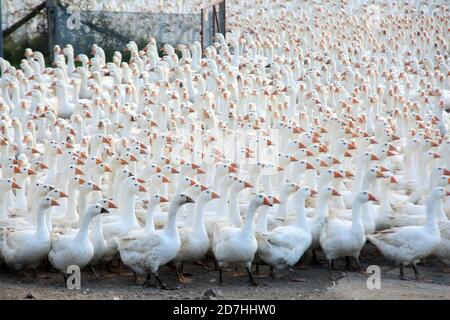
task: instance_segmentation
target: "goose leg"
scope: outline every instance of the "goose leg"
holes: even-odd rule
[[[261,286],[254,280],[251,270],[251,263],[250,265],[246,267],[247,272],[249,277],[249,283],[253,286],[258,287],[256,286]]]
[[[175,265],[177,277],[177,282],[182,283],[187,283],[191,282],[191,279],[187,279],[184,274],[183,271],[183,265],[182,263],[180,264],[178,263]]]
[[[184,277],[193,277],[193,274],[188,272],[184,272],[184,263],[181,263],[180,268],[181,266],[181,272]]]
[[[416,265],[414,263],[410,265],[412,266],[412,267],[417,281],[421,281],[420,274]]]
[[[356,270],[353,266],[352,268],[350,257],[348,256],[346,256],[345,259],[346,262],[345,269],[349,271],[356,271]]]
[[[181,288],[177,286],[171,287],[164,283],[159,277],[157,273],[155,273],[155,278],[158,282],[160,284],[160,288],[164,290],[176,290]]]
[[[360,257],[356,256],[354,258],[358,268],[361,274],[365,275],[367,274],[366,272],[363,268],[360,263],[359,258]]]
[[[322,266],[322,264],[318,258],[316,253],[316,249],[312,249],[312,257],[311,261],[312,265],[321,266]]]
[[[99,277],[99,276],[96,272],[94,266],[90,265],[89,264],[89,268],[91,276],[95,279],[98,279]]]
[[[222,286],[224,284],[223,277],[223,267],[219,266],[218,265],[219,270],[218,268],[219,272],[219,282]]]
[[[404,268],[402,263],[401,262],[399,267],[400,269],[400,273],[399,278],[402,280],[407,280],[404,275]]]
[[[148,273],[146,277],[146,279],[144,283],[142,284],[143,288],[150,287],[156,287],[155,285],[151,283],[151,273]],[[136,277],[136,282],[137,280],[137,275]]]

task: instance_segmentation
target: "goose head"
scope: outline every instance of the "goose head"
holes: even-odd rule
[[[7,191],[14,189],[21,189],[21,187],[16,183],[14,179],[8,178],[10,179],[0,179],[0,190],[2,190],[2,194],[6,194]]]
[[[320,201],[325,201],[329,199],[331,199],[332,196],[341,196],[341,194],[335,189],[331,187],[326,187],[321,190],[319,194]]]
[[[268,206],[272,207],[273,206],[272,202],[268,197],[263,194],[256,194],[252,200],[251,199],[250,205],[254,206],[257,208],[264,205],[264,206]]]
[[[220,198],[220,196],[215,192],[211,190],[207,189],[207,190],[202,191],[199,196],[197,201],[199,202],[202,201],[206,202],[210,201],[214,199]]]
[[[59,203],[54,199],[51,197],[47,196],[40,200],[39,205],[39,209],[43,210],[48,209],[53,206],[59,206]]]
[[[195,202],[192,198],[185,194],[178,194],[172,199],[171,204],[178,206],[181,206],[188,203],[195,203]]]
[[[295,198],[298,199],[305,199],[309,197],[311,197],[316,194],[318,192],[306,186],[303,187],[301,187],[295,194]]]
[[[86,216],[88,216],[92,218],[101,214],[106,214],[110,212],[106,209],[106,208],[99,204],[94,204],[89,207],[86,212]]]
[[[353,200],[356,201],[360,203],[364,203],[369,201],[373,201],[377,202],[379,200],[374,196],[367,190],[363,190],[359,192],[358,193]]]

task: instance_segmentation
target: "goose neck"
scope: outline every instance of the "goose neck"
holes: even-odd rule
[[[361,213],[362,203],[359,201],[355,200],[353,203],[352,208],[352,232],[358,234],[364,234],[365,229],[363,223]]]
[[[203,199],[199,199],[196,204],[195,209],[195,217],[194,228],[194,232],[206,231],[204,223],[204,210],[206,203],[207,202]]]
[[[176,217],[178,210],[180,207],[179,203],[175,202],[172,202],[169,208],[168,219],[165,231],[170,237],[176,237],[178,234],[176,224]]]
[[[249,205],[248,208],[246,215],[245,221],[242,227],[242,232],[245,234],[253,234],[254,232],[254,221],[253,221],[255,213],[258,207],[258,205],[252,201]]]
[[[306,231],[309,231],[309,226],[308,222],[306,218],[305,211],[305,199],[304,197],[300,197],[296,199],[297,215],[297,217],[296,226]]]

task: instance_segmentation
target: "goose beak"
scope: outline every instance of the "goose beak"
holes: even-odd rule
[[[123,165],[128,165],[129,164],[126,160],[122,159],[120,159],[120,164]]]
[[[196,182],[194,180],[190,179],[190,186],[192,186],[196,185]]]
[[[350,178],[354,177],[353,173],[349,171],[347,171],[346,170],[345,175],[346,178]]]
[[[59,193],[60,198],[68,198],[68,195],[61,191]]]
[[[141,184],[139,187],[139,192],[147,192],[146,188],[144,188]]]
[[[109,213],[110,212],[106,209],[102,207],[101,211],[100,212],[100,213],[105,214]]]
[[[433,153],[433,158],[436,159],[441,158],[441,156],[439,154],[435,153]]]
[[[290,162],[295,162],[299,160],[296,158],[297,157],[292,156],[290,158]]]
[[[102,163],[102,161],[101,160],[97,158],[96,161],[96,163],[97,165]]]
[[[308,170],[312,170],[316,168],[311,164],[312,163],[307,162],[306,165],[306,169]]]
[[[339,172],[335,171],[333,176],[335,177],[333,178],[343,178],[343,177]]]
[[[174,174],[178,174],[179,172],[177,169],[172,167],[171,169],[171,173]]]
[[[252,184],[246,181],[244,183],[244,188],[251,188],[254,186]]]
[[[281,201],[276,197],[271,198],[273,199],[272,203],[275,204],[281,204]]]
[[[197,169],[197,174],[205,174],[206,172],[200,168]]]
[[[324,167],[328,167],[328,165],[325,161],[321,160],[320,162],[320,166]]]
[[[130,161],[133,161],[137,162],[138,160],[135,155],[131,154],[130,157]]]
[[[80,178],[79,180],[79,184],[80,186],[84,184],[85,182],[85,180]]]
[[[306,156],[314,156],[314,154],[309,150],[306,151]]]
[[[106,208],[111,209],[117,209],[117,207],[113,202],[109,201],[106,203],[108,203],[108,207]]]
[[[394,177],[396,176],[391,176],[390,178],[390,182],[393,183],[398,183],[398,180]]]
[[[107,172],[111,173],[112,172],[109,166],[107,165],[104,166],[104,171]]]
[[[195,202],[191,197],[187,196],[186,197],[186,203],[195,203]]]
[[[236,167],[235,169],[233,166],[229,166],[228,172],[231,173],[237,173]]]
[[[386,167],[382,166],[379,166],[380,173],[381,172],[388,172],[389,171]]]
[[[40,169],[44,170],[42,169],[48,169],[48,166],[46,164],[42,163],[40,165]]]
[[[446,196],[450,196],[450,191],[447,191],[446,194]]]
[[[450,170],[446,169],[445,168],[443,174],[447,176],[450,176]]]
[[[220,198],[220,195],[215,192],[212,192],[212,199],[215,199]]]
[[[341,162],[337,159],[333,157],[333,164],[341,164]]]
[[[316,190],[312,189],[310,189],[311,196],[318,194],[318,192]]]
[[[60,206],[60,205],[56,200],[52,199],[51,202],[51,206]]]
[[[84,163],[81,159],[77,159],[76,164],[79,165],[84,165]]]
[[[155,169],[156,173],[161,173],[161,169],[158,165]]]
[[[204,185],[200,185],[200,190],[203,191],[208,190],[208,187]]]
[[[378,199],[376,197],[369,193],[368,201],[369,199],[369,201],[373,201],[378,202]]]
[[[137,178],[137,180],[136,178],[137,182],[141,183],[145,183],[145,180],[141,178]]]
[[[21,189],[21,187],[14,181],[13,180],[11,188],[12,187],[14,189]]]
[[[374,154],[372,154],[370,159],[373,161],[376,161],[380,159]]]
[[[263,204],[264,205],[269,206],[273,206],[271,202],[268,197],[264,197]]]
[[[381,178],[385,178],[385,177],[381,171],[377,171],[376,176],[376,177]]]
[[[12,171],[16,174],[22,173],[21,172],[21,171],[19,167],[15,166],[14,167],[14,171]]]
[[[390,150],[387,151],[387,156],[393,156],[397,155],[397,153]]]
[[[169,202],[168,199],[162,196],[160,196],[160,203]]]
[[[75,174],[78,175],[84,175],[83,171],[82,171],[78,168],[75,169]]]
[[[341,194],[335,189],[332,190],[332,195],[335,196],[341,196]]]
[[[162,182],[165,183],[170,183],[170,181],[167,177],[163,176],[165,177],[162,177]]]
[[[28,169],[28,175],[34,175],[37,173],[31,169]]]
[[[348,146],[348,150],[353,150],[357,149],[356,145],[352,143],[351,142]]]
[[[95,184],[93,184],[93,191],[101,191],[101,188]]]

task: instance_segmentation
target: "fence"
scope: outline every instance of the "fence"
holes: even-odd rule
[[[49,46],[72,44],[76,54],[90,52],[93,43],[103,48],[109,57],[114,51],[124,47],[131,39],[141,46],[146,44],[149,37],[154,37],[160,45],[167,44],[175,45],[192,43],[196,41],[201,42],[203,48],[213,44],[214,35],[219,32],[225,34],[225,1],[221,1],[214,5],[208,6],[199,13],[186,14],[174,13],[130,12],[117,12],[97,11],[75,10],[67,8],[52,1],[47,1],[48,9]]]
[[[61,46],[72,44],[76,54],[85,53],[90,53],[93,43],[97,44],[102,47],[109,58],[115,50],[121,50],[129,41],[134,40],[141,46],[146,44],[149,37],[155,37],[159,45],[167,43],[174,46],[199,41],[204,49],[213,44],[215,34],[219,32],[225,35],[225,0],[215,2],[211,0],[212,4],[208,5],[198,12],[185,14],[177,13],[103,11],[76,10],[74,5],[70,8],[64,6],[57,0],[36,0],[36,6],[23,14],[22,18],[12,24],[2,22],[1,7],[2,0],[0,0],[0,24],[3,30],[0,34],[0,57],[3,45],[2,36],[7,37],[12,33],[17,36],[16,30],[23,31],[23,26],[31,21],[38,25],[33,36],[34,42],[28,40],[19,46],[15,44],[10,48],[17,48],[13,51],[9,50],[8,59],[16,59],[18,64],[26,46],[43,51],[46,56],[53,51],[53,46],[57,44]],[[43,22],[41,15],[37,21],[35,16],[42,12],[46,15]],[[8,16],[3,13],[4,18]]]

